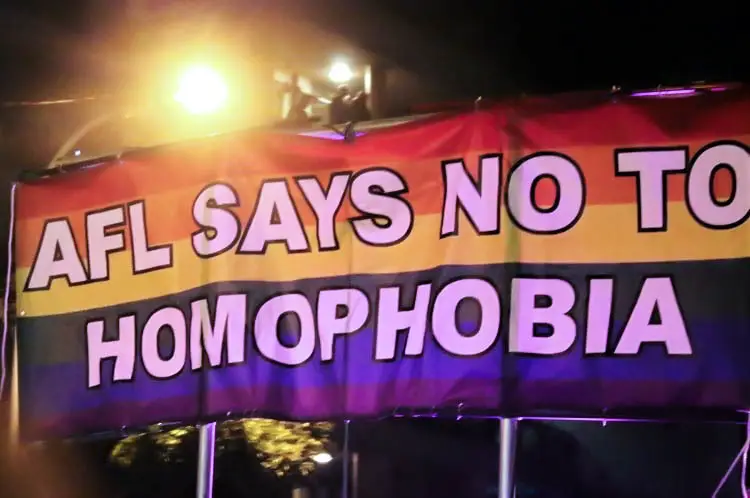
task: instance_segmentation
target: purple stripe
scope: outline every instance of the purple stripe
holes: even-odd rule
[[[40,440],[54,438],[62,438],[72,436],[81,436],[105,432],[113,432],[120,428],[142,427],[148,425],[163,422],[169,422],[198,419],[197,396],[182,396],[162,399],[144,403],[123,403],[103,405],[95,409],[83,411],[58,417],[42,419],[34,419],[26,418],[20,426],[22,438],[26,440]]]
[[[263,388],[231,389],[212,392],[207,399],[208,415],[217,418],[232,416],[284,416],[289,419],[306,420],[329,420],[344,417],[388,415],[399,409],[454,409],[461,403],[465,410],[485,410],[500,414],[530,413],[536,410],[581,411],[600,411],[603,405],[611,410],[661,408],[669,406],[742,409],[744,400],[750,398],[750,383],[722,382],[694,382],[606,381],[595,383],[588,381],[519,380],[508,382],[468,379],[464,381],[426,380],[402,380],[376,385],[350,386],[346,388],[313,388],[299,389],[280,387],[272,389]],[[27,420],[23,427],[23,435],[27,440],[69,436],[109,431],[114,427],[138,427],[159,422],[176,422],[195,419],[197,414],[194,396],[163,399],[147,403],[127,403],[111,404],[75,414],[38,420]]]
[[[692,357],[665,358],[663,348],[644,346],[639,355],[630,357],[584,356],[583,341],[579,340],[567,354],[551,357],[520,357],[504,354],[502,340],[486,355],[470,358],[449,356],[431,340],[426,342],[424,356],[417,358],[400,357],[395,362],[377,362],[372,359],[373,331],[369,329],[351,335],[337,345],[337,353],[343,361],[324,364],[316,357],[306,364],[291,368],[275,365],[262,358],[253,348],[248,348],[248,358],[245,364],[208,370],[207,386],[210,391],[229,389],[239,390],[265,388],[272,392],[279,388],[298,389],[322,388],[343,385],[374,385],[401,380],[406,383],[419,379],[448,382],[454,379],[466,379],[495,381],[504,376],[519,377],[529,380],[585,381],[594,386],[603,381],[644,381],[656,379],[678,385],[679,380],[689,384],[697,380],[708,382],[731,381],[750,382],[750,372],[743,354],[750,334],[741,339],[739,331],[747,330],[748,324],[723,322],[719,326],[699,323],[690,330],[696,355]],[[21,365],[21,407],[24,414],[36,418],[54,417],[61,412],[87,411],[103,404],[139,401],[143,402],[192,394],[197,396],[199,380],[196,372],[185,371],[177,377],[169,380],[150,379],[139,364],[134,382],[106,383],[99,389],[86,389],[86,362],[75,363],[37,366],[28,364]],[[718,343],[715,336],[717,328],[738,334],[731,342]],[[105,362],[102,370],[104,379],[112,377],[113,362]],[[402,335],[397,350],[404,348]],[[462,324],[471,330],[474,324]]]

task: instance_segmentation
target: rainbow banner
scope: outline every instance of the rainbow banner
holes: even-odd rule
[[[354,418],[390,414],[397,410],[452,410],[495,414],[586,413],[633,409],[741,409],[750,406],[750,155],[750,97],[728,92],[685,99],[612,101],[597,97],[525,102],[375,131],[350,142],[263,132],[231,135],[125,155],[121,159],[20,185],[16,193],[15,244],[22,432],[28,438],[69,436],[162,422],[203,420],[254,414],[296,419]]]

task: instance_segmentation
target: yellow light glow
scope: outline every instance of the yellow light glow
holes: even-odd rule
[[[328,75],[329,79],[334,83],[341,84],[349,82],[353,77],[353,72],[349,66],[349,65],[342,61],[338,61],[333,64],[330,69]]]
[[[174,97],[188,112],[195,114],[207,114],[217,111],[226,103],[228,96],[228,89],[226,83],[220,74],[209,67],[203,66],[196,66],[188,69],[180,78],[177,91]]]

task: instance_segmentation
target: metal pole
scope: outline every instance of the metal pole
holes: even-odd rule
[[[0,402],[5,393],[6,381],[10,381],[10,394],[8,420],[8,450],[14,453],[19,449],[20,434],[19,425],[20,416],[19,387],[19,359],[18,336],[15,316],[17,308],[15,304],[15,300],[11,298],[13,283],[13,255],[15,228],[15,198],[17,183],[12,183],[10,195],[6,278],[2,303],[2,336],[0,340]],[[7,341],[12,341],[11,362],[11,368],[9,373],[6,363],[8,359],[6,352]]]
[[[199,438],[197,479],[196,488],[196,498],[213,498],[213,491],[216,441],[216,422],[211,422],[199,426]],[[208,383],[207,378],[206,357],[205,352],[201,352],[202,357],[200,373],[198,395],[199,417],[206,417],[205,409]],[[210,276],[210,269],[205,260],[201,266],[202,281],[204,285],[208,284]],[[201,324],[210,321],[209,313],[206,307],[201,307]],[[210,211],[203,216],[208,220],[212,216]],[[208,239],[202,245],[205,250],[208,245]]]
[[[216,422],[201,425],[199,429],[199,445],[197,486],[196,493],[196,498],[212,498],[213,495],[214,457],[216,437]]]
[[[515,494],[514,470],[516,451],[518,420],[513,418],[500,418],[499,462],[498,498],[514,498]]]
[[[359,482],[359,454],[355,451],[352,455],[352,498],[358,498]]]
[[[349,465],[351,456],[349,450],[349,427],[350,421],[346,419],[344,430],[344,443],[342,465],[343,465],[342,480],[342,498],[349,498]]]
[[[19,415],[20,411],[19,390],[19,378],[18,339],[14,325],[13,330],[12,366],[10,382],[11,382],[10,401],[10,415],[9,419],[10,425],[9,437],[10,449],[14,452],[18,450],[20,446],[20,442]]]
[[[292,490],[292,498],[311,498],[308,489],[303,487],[297,487]]]

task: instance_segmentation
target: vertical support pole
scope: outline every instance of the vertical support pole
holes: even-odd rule
[[[369,95],[373,94],[372,93],[373,73],[373,68],[372,64],[368,64],[365,69],[364,78],[364,92]]]
[[[292,490],[292,498],[310,498],[310,494],[308,489],[303,487],[297,487]]]
[[[498,498],[515,498],[515,462],[518,419],[501,417],[499,421],[500,427],[499,453]],[[507,114],[507,123],[503,130],[507,133],[508,141],[506,159],[513,163],[521,157],[525,138],[519,129],[523,119],[512,106]],[[506,256],[509,261],[521,261],[523,251],[519,229],[512,226],[510,230],[506,231]],[[506,379],[513,378],[517,373],[517,365],[513,355],[505,357],[501,365],[501,372],[503,383]],[[477,100],[477,110],[482,101]]]
[[[349,466],[351,457],[349,447],[349,427],[350,421],[346,419],[344,429],[344,443],[342,463],[343,468],[342,475],[342,498],[349,498]]]
[[[386,99],[387,95],[387,80],[385,67],[379,61],[374,61],[367,66],[365,74],[365,91],[369,96],[369,103],[371,114],[373,119],[381,119],[386,117],[388,103]]]
[[[214,456],[216,439],[216,423],[214,422],[199,426],[198,472],[197,481],[196,498],[213,498],[213,488],[214,466],[215,460]]]
[[[352,498],[358,498],[359,484],[359,455],[357,452],[353,452],[352,455]]]
[[[13,289],[14,252],[15,218],[15,195],[17,184],[13,183],[11,187],[10,197],[6,276],[2,306],[2,335],[0,339],[0,401],[5,393],[6,382],[10,380],[10,394],[8,419],[8,450],[14,452],[19,449],[20,433],[19,423],[20,419],[19,380],[19,359],[18,336],[15,315],[17,309],[11,296]],[[8,359],[6,348],[10,339],[12,348],[11,367],[9,372],[6,363]]]
[[[15,453],[20,447],[20,442],[19,413],[20,413],[19,384],[18,339],[15,326],[9,329],[12,330],[12,358],[11,362],[12,366],[10,377],[11,386],[10,393],[10,412],[9,421],[10,425],[9,438],[10,450]]]
[[[514,418],[506,418],[504,417],[500,419],[499,464],[498,498],[514,498],[515,494],[515,478],[514,471],[515,464],[518,420]]]
[[[196,498],[213,498],[214,473],[216,438],[216,422],[199,425],[199,440],[196,491]],[[198,415],[199,419],[206,416],[206,404],[208,384],[205,352],[200,352],[204,357],[201,364],[198,394]],[[210,268],[204,261],[201,267],[202,284],[208,284],[210,277]],[[203,324],[209,321],[207,308],[203,307],[201,311],[201,318]],[[204,214],[204,218],[210,219],[211,215],[210,211]],[[207,239],[202,246],[207,249]],[[205,226],[210,226],[210,223],[205,223]]]

